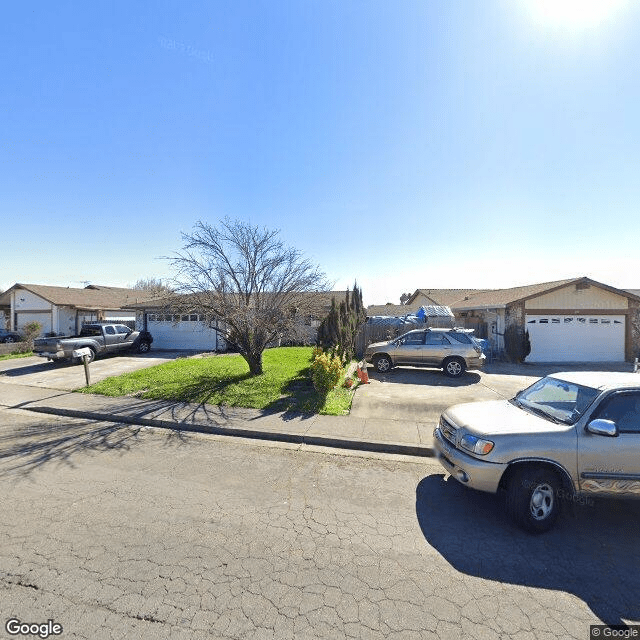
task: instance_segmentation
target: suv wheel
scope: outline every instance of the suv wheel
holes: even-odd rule
[[[552,528],[560,512],[561,503],[560,498],[561,482],[556,474],[546,469],[536,469],[529,468],[515,473],[507,486],[506,503],[507,512],[517,525],[526,531],[533,533],[540,533],[545,532]]]
[[[388,355],[383,355],[377,357],[374,362],[375,367],[377,371],[381,373],[385,373],[389,371],[392,367],[392,362]]]
[[[146,353],[150,351],[150,343],[147,341],[141,341],[138,346],[137,349],[138,353]]]
[[[466,368],[466,364],[462,358],[456,357],[444,359],[443,366],[443,370],[446,375],[450,377],[459,377],[465,372]]]

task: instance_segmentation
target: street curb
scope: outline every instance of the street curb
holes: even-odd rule
[[[112,414],[95,411],[67,409],[48,407],[30,407],[22,406],[21,409],[37,413],[77,418],[115,422],[182,431],[272,441],[355,450],[423,457],[431,457],[435,455],[432,447],[391,442],[357,440],[337,437],[308,435],[302,434],[261,431],[249,429],[217,427],[210,425],[194,423],[188,424],[168,420],[120,415],[116,418]]]

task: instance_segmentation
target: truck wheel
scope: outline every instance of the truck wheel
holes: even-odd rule
[[[141,341],[143,342],[140,342],[137,349],[138,353],[146,353],[150,351],[150,343],[146,341]]]
[[[381,373],[385,373],[389,371],[392,367],[392,362],[388,355],[381,355],[376,358],[374,362],[375,367],[377,371]]]
[[[506,509],[510,516],[519,527],[526,531],[533,533],[540,533],[545,532],[552,528],[559,515],[561,506],[561,482],[556,473],[543,468],[528,468],[515,473],[507,486],[506,501]]]
[[[466,366],[464,360],[458,357],[452,357],[444,360],[443,365],[443,370],[446,375],[450,377],[459,377],[465,372]]]

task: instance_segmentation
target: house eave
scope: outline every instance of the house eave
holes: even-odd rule
[[[495,310],[501,310],[506,309],[507,305],[505,304],[500,305],[494,304],[489,305],[475,306],[456,306],[452,307],[452,311],[456,312],[461,311],[473,311],[482,310],[486,311]]]

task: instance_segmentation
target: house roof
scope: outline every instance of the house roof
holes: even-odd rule
[[[11,291],[22,289],[29,291],[53,304],[60,306],[69,306],[87,310],[110,310],[131,309],[135,303],[143,300],[146,294],[144,290],[136,290],[124,288],[95,285],[90,285],[85,288],[77,288],[17,283],[0,295],[0,303],[9,303]]]
[[[640,300],[640,290],[621,290],[585,277],[567,279],[502,289],[419,289],[412,295],[413,300],[420,294],[428,297],[438,304],[450,307],[455,310],[474,309],[492,307],[504,307],[509,304],[528,299],[574,283],[582,283],[591,284],[621,295],[634,297]]]
[[[583,280],[583,278],[573,278],[555,281],[502,289],[479,291],[477,293],[468,295],[452,304],[452,308],[457,309],[485,307],[489,307],[493,306],[500,307],[550,291],[567,285],[576,282]]]
[[[431,300],[431,304],[441,306],[451,306],[458,301],[464,299],[469,296],[482,292],[492,291],[488,289],[466,289],[417,289],[412,295],[407,302],[407,306],[412,305],[419,309],[420,303],[415,302],[417,297],[421,295]]]
[[[144,310],[145,309],[160,309],[177,305],[182,307],[189,303],[189,298],[194,298],[194,304],[197,304],[198,293],[188,293],[186,294],[178,294],[177,296],[145,300],[132,304],[131,308]],[[333,297],[338,304],[345,299],[346,291],[330,291],[328,292],[307,292],[303,295],[312,297],[314,305],[320,310],[329,310],[331,303]]]

